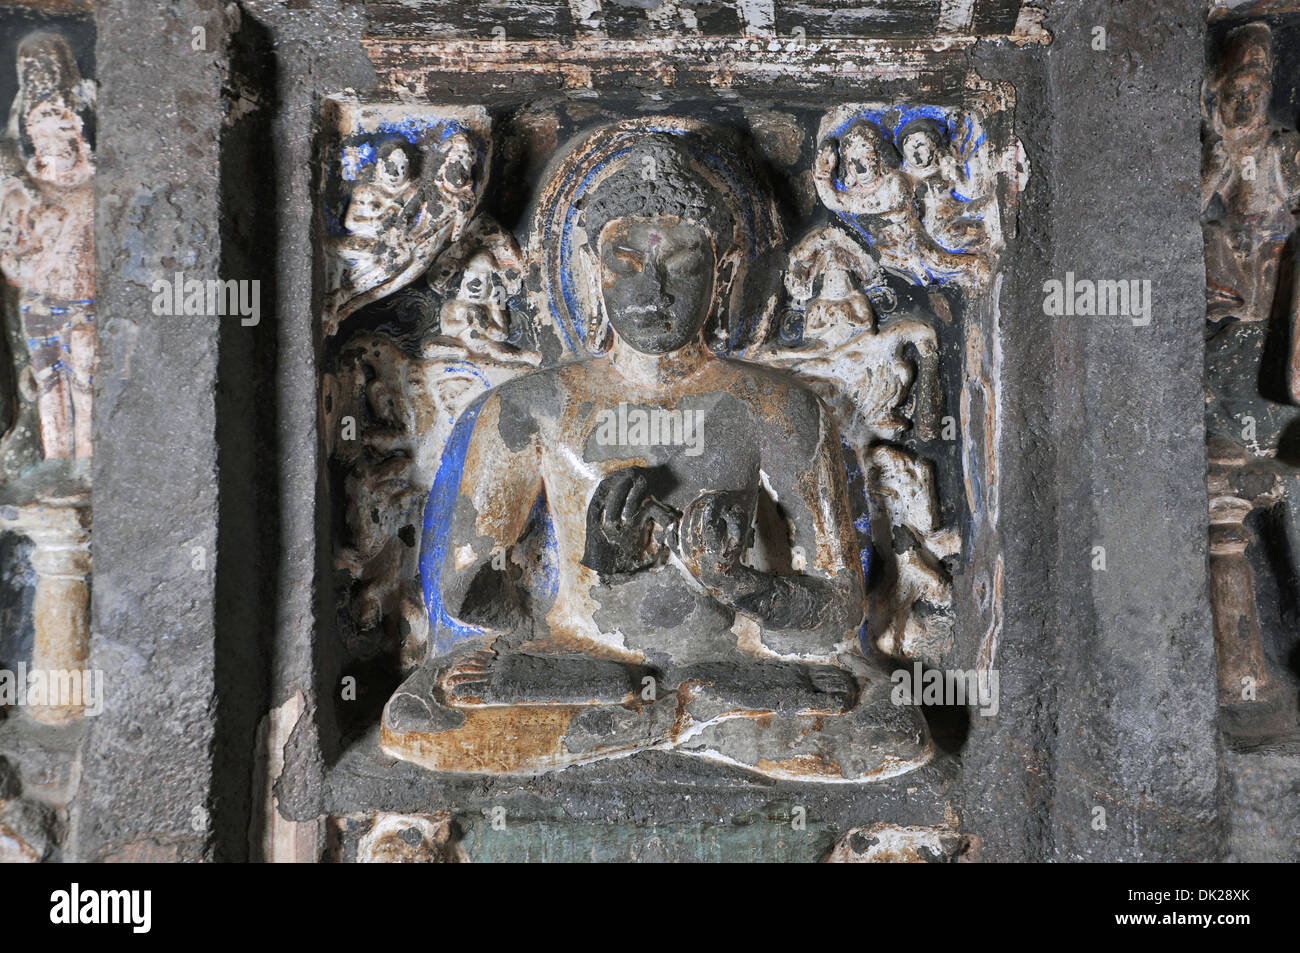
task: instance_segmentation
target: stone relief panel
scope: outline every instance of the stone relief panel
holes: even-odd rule
[[[1300,27],[1293,16],[1272,21],[1227,22],[1217,29],[1203,93],[1202,223],[1206,263],[1208,488],[1211,589],[1221,703],[1230,735],[1257,739],[1296,731],[1294,648],[1297,525],[1294,504],[1300,481],[1296,403],[1300,401],[1300,308],[1295,295],[1296,214],[1300,207],[1300,137],[1294,129],[1294,83],[1286,78],[1295,64],[1276,62],[1276,49],[1290,49]],[[1286,45],[1276,43],[1276,29],[1288,36]]]
[[[66,37],[58,33],[40,31],[28,34],[17,46],[16,94],[0,144],[0,270],[13,311],[5,315],[8,347],[0,374],[0,528],[28,539],[36,581],[33,608],[35,633],[29,663],[31,672],[84,672],[88,648],[90,495],[88,461],[91,451],[92,382],[95,367],[93,205],[95,85],[81,74]],[[35,719],[62,725],[79,715],[84,705],[41,698],[28,710]],[[10,705],[14,690],[28,693],[28,684],[10,688]]]
[[[749,113],[721,123],[700,108],[632,118],[563,98],[493,115],[477,108],[331,102],[326,110],[322,194],[326,356],[320,404],[329,457],[343,670],[389,678],[378,730],[384,752],[441,773],[529,774],[661,749],[771,778],[859,784],[896,776],[928,763],[935,750],[919,708],[891,701],[890,667],[902,660],[934,666],[959,654],[952,576],[995,511],[994,410],[984,349],[1004,231],[1025,173],[1003,114],[996,141],[984,129],[989,115],[1007,107],[994,96],[978,108],[872,104]],[[968,653],[991,665],[995,633],[982,631]]]

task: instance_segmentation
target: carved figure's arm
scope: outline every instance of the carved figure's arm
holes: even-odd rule
[[[488,396],[477,416],[466,453],[459,490],[449,528],[441,578],[442,595],[447,612],[458,621],[506,633],[518,631],[526,622],[515,587],[507,552],[518,541],[541,487],[536,425],[526,413],[497,391]]]
[[[764,641],[777,651],[789,654],[824,654],[849,637],[862,620],[865,609],[864,584],[851,521],[840,438],[828,411],[815,394],[801,391],[796,393],[807,405],[794,439],[772,451],[789,455],[764,469],[792,528],[793,573],[768,573],[745,565],[739,560],[747,545],[753,504],[735,493],[704,493],[686,508],[679,531],[680,554],[684,564],[715,599],[760,622],[764,629]]]

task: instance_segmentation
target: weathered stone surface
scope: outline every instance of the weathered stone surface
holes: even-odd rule
[[[1252,750],[1224,752],[1225,767],[1230,779],[1227,792],[1228,828],[1228,859],[1245,863],[1296,863],[1300,858],[1300,759],[1293,744],[1285,747],[1266,747]]]
[[[169,8],[124,1],[99,8],[100,136],[96,221],[101,361],[97,382],[94,478],[96,506],[92,665],[111,673],[109,709],[92,724],[86,755],[80,858],[95,859],[149,840],[169,843],[183,860],[213,857],[216,770],[211,758],[217,738],[215,579],[218,551],[216,396],[220,323],[214,318],[153,315],[152,283],[179,270],[194,277],[217,277],[220,267],[219,142],[226,108],[221,89],[229,68],[225,45],[232,27],[220,3],[189,3]],[[207,30],[206,50],[191,49],[191,28]],[[168,108],[159,109],[159,76],[169,77]]]

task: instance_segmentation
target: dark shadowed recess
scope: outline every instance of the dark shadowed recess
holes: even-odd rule
[[[250,825],[255,816],[253,784],[258,718],[267,709],[272,648],[274,644],[278,551],[277,345],[274,309],[277,234],[273,168],[279,159],[271,131],[276,64],[269,31],[247,14],[231,39],[229,96],[253,96],[262,106],[243,112],[224,132],[221,150],[221,277],[225,280],[260,281],[260,323],[245,327],[237,314],[221,318],[216,406],[220,507],[216,575],[217,626],[215,668],[217,706],[216,764],[212,813],[216,858],[225,861],[247,861]]]

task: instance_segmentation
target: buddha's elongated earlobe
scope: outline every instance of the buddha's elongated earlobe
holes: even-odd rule
[[[580,272],[583,288],[589,303],[588,316],[583,332],[584,347],[591,354],[605,353],[612,346],[613,336],[612,327],[607,314],[601,289],[600,272],[600,264],[594,249],[588,244],[581,244],[578,251],[581,262]]]
[[[730,327],[728,317],[738,313],[740,303],[739,298],[743,289],[743,262],[739,249],[733,245],[716,263],[714,285],[709,314],[705,321],[705,329],[711,326],[717,329],[716,337],[718,341],[715,350],[719,348],[728,349],[735,343],[734,334],[737,329]]]

